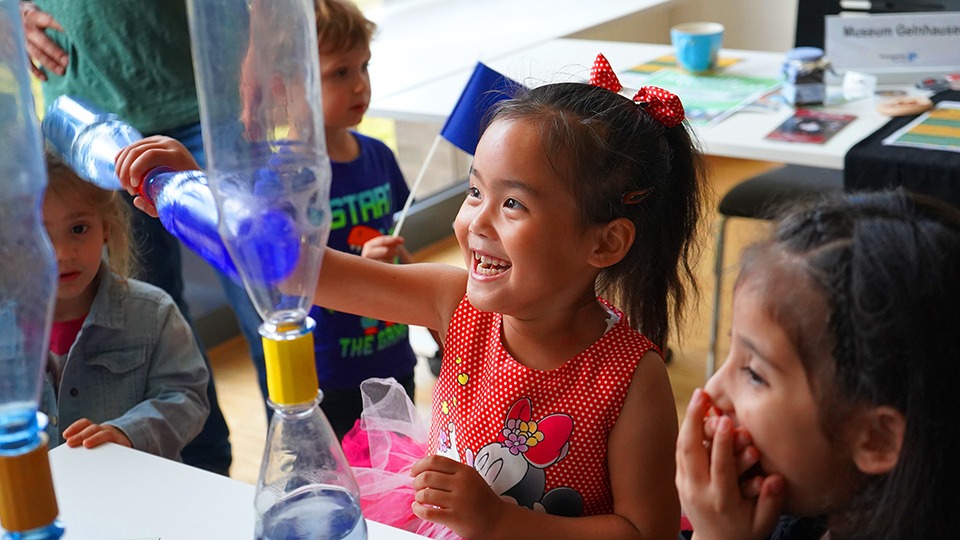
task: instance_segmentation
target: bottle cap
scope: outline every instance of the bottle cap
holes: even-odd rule
[[[138,195],[144,198],[151,204],[155,204],[155,193],[152,193],[150,188],[153,183],[152,180],[162,174],[169,173],[175,173],[176,171],[172,168],[168,166],[158,166],[147,172],[140,180],[137,190]]]
[[[824,50],[816,47],[798,47],[787,51],[786,58],[788,61],[807,62],[814,62],[820,60],[824,55]]]
[[[278,405],[287,406],[311,402],[317,398],[319,386],[316,372],[313,336],[312,332],[316,325],[314,320],[307,317],[302,325],[293,323],[284,327],[271,325],[266,323],[262,324],[259,330],[262,337],[267,377],[269,399]]]

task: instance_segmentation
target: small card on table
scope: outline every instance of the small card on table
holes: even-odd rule
[[[844,127],[856,119],[856,115],[833,113],[819,110],[805,109],[797,109],[794,114],[765,137],[772,140],[819,144],[823,144]]]

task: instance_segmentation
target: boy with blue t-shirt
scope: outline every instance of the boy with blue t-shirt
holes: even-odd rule
[[[318,322],[314,331],[315,359],[320,386],[324,393],[321,406],[340,439],[352,427],[362,411],[362,402],[359,387],[362,381],[371,377],[394,377],[403,385],[410,397],[414,399],[414,369],[416,357],[410,345],[407,326],[334,311],[314,306],[309,314]],[[392,230],[394,211],[402,208],[408,189],[391,150],[379,141],[357,133],[351,133],[359,145],[359,158],[345,162],[331,159],[332,176],[331,193],[332,224],[328,245],[337,250],[361,254],[365,243],[370,257],[380,258],[369,253],[371,247],[377,246],[382,257],[389,257],[403,247],[386,247],[384,235]],[[404,262],[410,262],[406,253],[396,256]]]
[[[350,0],[315,0],[325,131],[332,172],[331,197],[332,223],[328,245],[335,249],[389,262],[409,262],[410,258],[400,239],[387,236],[392,230],[394,213],[402,207],[409,191],[392,151],[380,141],[351,131],[361,120],[369,105],[371,90],[367,68],[371,55],[369,46],[375,27]],[[310,314],[317,322],[314,334],[317,373],[324,395],[321,406],[340,438],[351,428],[363,411],[359,384],[369,377],[395,377],[413,400],[416,357],[410,345],[407,326],[314,307]],[[261,371],[262,388],[265,381]]]

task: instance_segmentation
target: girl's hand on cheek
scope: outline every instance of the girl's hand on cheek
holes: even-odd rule
[[[415,501],[412,506],[413,512],[422,519],[448,527],[459,535],[466,538],[477,538],[490,536],[491,531],[495,531],[498,523],[508,503],[498,497],[476,470],[469,466],[435,454],[422,459],[414,465],[411,473],[414,477]]]
[[[732,427],[734,442],[734,453],[736,460],[737,471],[741,478],[741,483],[745,484],[749,478],[755,476],[751,469],[758,466],[760,454],[758,450],[753,444],[752,437],[743,427]],[[704,420],[704,441],[707,441],[706,446],[710,446],[716,433],[718,423],[723,416],[716,408],[712,406]],[[744,497],[755,497],[759,494],[755,492],[750,493],[744,492]]]
[[[710,398],[699,388],[693,395],[681,428],[677,445],[677,473],[676,480],[682,507],[693,526],[696,538],[700,540],[737,538],[746,540],[767,538],[778,520],[783,498],[783,480],[778,475],[761,479],[757,497],[747,496],[744,491],[755,489],[749,482],[741,486],[741,474],[752,466],[745,464],[757,460],[759,455],[749,442],[749,434],[735,430],[731,418],[719,417],[708,430],[713,434],[708,438],[705,419],[712,406]]]

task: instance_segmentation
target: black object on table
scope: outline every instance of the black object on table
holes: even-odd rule
[[[871,191],[901,186],[913,192],[933,196],[960,208],[960,153],[940,150],[883,145],[882,140],[912,121],[916,116],[896,117],[852,147],[845,156],[844,177],[844,186],[847,191]],[[946,101],[960,101],[960,91],[951,90],[938,93],[930,99],[935,102]]]

